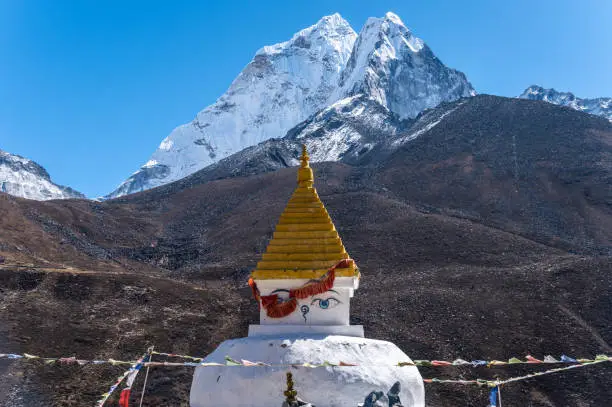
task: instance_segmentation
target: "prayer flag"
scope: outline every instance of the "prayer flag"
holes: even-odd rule
[[[131,390],[131,388],[127,388],[123,389],[120,395],[119,402],[119,406],[122,407],[129,407],[129,401]]]
[[[535,358],[530,355],[527,355],[526,358],[529,364],[530,363],[543,363],[543,361]]]
[[[576,363],[577,361],[577,360],[572,358],[565,355],[562,355],[560,359],[562,361],[560,362],[569,363]]]
[[[451,366],[452,364],[451,362],[445,361],[441,361],[435,360],[431,362],[432,366]]]
[[[241,366],[241,363],[240,363],[233,359],[228,356],[225,357],[226,365],[229,366]]]
[[[559,363],[559,361],[552,356],[550,355],[546,355],[544,358],[544,362],[547,363]]]
[[[498,387],[494,387],[491,389],[490,396],[490,402],[489,407],[496,407],[498,406],[497,401],[498,391]]]

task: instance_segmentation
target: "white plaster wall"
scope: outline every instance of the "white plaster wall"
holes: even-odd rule
[[[299,300],[297,308],[292,314],[282,318],[271,318],[267,316],[265,309],[261,308],[260,313],[260,324],[264,325],[269,324],[311,325],[349,325],[350,307],[350,290],[345,288],[337,288],[333,292],[329,291],[325,293]],[[321,308],[321,303],[325,304],[327,300],[328,308]],[[286,293],[278,293],[282,297],[286,297]]]
[[[299,299],[297,309],[291,314],[282,318],[271,318],[267,316],[265,309],[260,308],[260,324],[265,325],[281,324],[290,325],[349,325],[350,315],[350,300],[354,292],[355,283],[353,278],[336,278],[334,286],[331,291],[303,299]],[[256,282],[262,296],[269,295],[273,293],[277,294],[282,298],[288,299],[288,292],[273,292],[276,290],[285,290],[294,289],[303,286],[309,280],[261,280]],[[327,301],[328,307],[324,309],[325,301]]]

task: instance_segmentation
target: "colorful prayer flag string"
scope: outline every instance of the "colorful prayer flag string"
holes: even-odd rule
[[[166,353],[154,351],[151,353],[157,355],[161,356],[172,357],[187,359],[195,360],[196,361],[200,361],[204,359],[205,358],[200,357],[196,357],[192,356],[179,354],[170,353]]]
[[[78,359],[75,357],[57,357],[59,358],[42,357],[25,353],[23,355],[17,354],[0,354],[0,359],[4,358],[18,360],[16,359],[31,360],[39,360],[47,364],[51,365],[56,363],[63,364],[75,364],[82,365],[93,364],[97,365],[101,364],[124,365],[132,365],[135,361],[124,361],[112,359],[102,360],[90,360]]]
[[[144,360],[150,354],[150,350],[147,351],[138,361],[134,362],[130,368],[117,378],[116,382],[112,385],[107,392],[103,394],[96,404],[96,407],[102,407],[114,391],[121,383],[125,379],[129,376],[128,381],[128,389],[130,388],[136,375],[143,365]],[[127,403],[126,396],[122,393],[120,400],[120,406],[127,407]],[[129,401],[129,390],[127,393],[127,398]]]
[[[574,364],[569,366],[557,368],[552,369],[540,372],[537,372],[518,377],[516,377],[504,380],[498,382],[498,385],[500,385],[523,380],[550,374],[559,372],[583,367],[601,363],[606,362],[612,361],[612,358],[604,355],[598,355],[595,360],[586,362],[579,364]]]
[[[593,359],[577,359],[564,355],[557,359],[547,354],[543,359],[538,359],[528,354],[524,360],[513,357],[507,361],[495,360],[475,360],[469,361],[462,359],[456,359],[452,361],[434,360],[419,360],[399,362],[394,366],[439,367],[494,367],[510,365],[526,364],[530,365],[537,364],[567,364],[580,365],[587,364],[597,361],[609,361],[611,357],[604,355],[598,355]],[[254,362],[246,360],[237,361],[227,356],[224,363],[203,363],[204,358],[171,353],[153,352],[151,353],[162,356],[189,359],[193,362],[143,362],[148,366],[265,366],[288,367],[297,366],[310,367],[349,366],[356,366],[358,365],[341,361],[336,363],[325,361],[321,363],[314,363],[308,362],[300,364],[270,364],[262,362]],[[94,364],[133,365],[135,361],[124,361],[112,359],[104,360],[84,360],[73,357],[63,357],[55,358],[41,357],[27,353],[23,354],[0,354],[0,359],[4,358],[16,360],[40,360],[48,364],[58,363],[63,364],[77,364],[81,365]]]
[[[97,403],[96,407],[102,407],[117,387],[127,378],[127,385],[122,392],[119,402],[120,407],[128,407],[131,387],[139,370],[143,367],[158,366],[209,367],[213,366],[226,367],[303,367],[310,368],[360,366],[342,361],[335,363],[327,361],[320,363],[282,364],[270,364],[262,362],[254,362],[244,359],[236,360],[228,356],[225,357],[225,363],[203,362],[204,358],[171,353],[153,352],[151,347],[137,362],[118,361],[112,359],[104,360],[80,360],[75,357],[45,358],[29,354],[0,354],[0,359],[23,360],[41,360],[48,364],[59,363],[72,364],[76,363],[80,365],[109,363],[114,365],[131,364],[130,369],[123,373]],[[423,383],[471,385],[491,387],[490,400],[490,406],[501,407],[501,401],[500,386],[510,383],[605,362],[612,362],[612,357],[605,355],[598,355],[593,359],[577,359],[564,355],[557,359],[549,355],[539,360],[529,355],[523,360],[513,357],[506,362],[496,360],[488,361],[480,360],[468,361],[456,358],[453,362],[436,360],[418,360],[407,362],[400,362],[393,366],[427,366],[438,367],[461,366],[476,367],[485,366],[490,367],[523,364],[569,364],[569,366],[560,367],[516,377],[496,381],[482,379],[462,380],[430,378],[423,379]],[[170,357],[177,357],[192,360],[189,362],[154,362],[145,360],[153,354]]]
[[[576,364],[564,367],[550,369],[545,371],[532,373],[522,376],[515,377],[503,380],[495,380],[495,381],[479,379],[471,380],[463,380],[441,379],[434,378],[430,379],[424,379],[424,383],[445,383],[450,384],[473,385],[493,387],[497,387],[503,385],[514,382],[521,381],[537,377],[574,369],[606,362],[612,362],[612,358],[603,355],[599,355],[595,360],[590,360],[587,362]]]
[[[137,375],[143,366],[145,361],[151,359],[151,354],[153,350],[153,347],[150,347],[147,352],[146,356],[141,360],[141,362],[136,364],[132,371],[128,375],[126,381],[126,387],[120,392],[119,407],[129,407],[129,400],[131,393],[131,389]]]

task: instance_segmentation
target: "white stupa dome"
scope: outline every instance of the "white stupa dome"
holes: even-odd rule
[[[264,337],[250,337],[224,341],[204,362],[224,363],[226,355],[236,360],[247,360],[268,363],[274,366],[260,366],[250,367],[240,366],[200,367],[196,369],[191,390],[191,407],[231,406],[236,407],[281,407],[286,387],[286,372],[291,371],[299,398],[318,407],[357,407],[371,391],[387,392],[396,382],[400,383],[400,399],[404,407],[424,407],[424,390],[422,380],[417,368],[413,366],[397,367],[398,362],[410,362],[409,358],[394,343],[366,338],[330,335],[322,336],[284,338]],[[322,364],[326,361],[336,365],[342,362],[359,366],[291,367],[286,365],[309,363]]]

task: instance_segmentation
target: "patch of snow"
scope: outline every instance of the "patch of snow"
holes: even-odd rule
[[[458,108],[466,102],[462,102],[452,109],[447,111],[442,114],[434,121],[428,122],[428,115],[424,115],[422,119],[414,125],[418,129],[412,132],[393,141],[392,144],[394,146],[398,146],[406,143],[413,140],[429,131],[439,124],[443,119],[453,112]],[[419,122],[424,122],[423,124],[419,123]]]
[[[398,132],[399,124],[392,113],[374,99],[366,95],[355,95],[341,100],[322,110],[305,122],[301,124],[298,132],[290,137],[307,145],[312,162],[333,161],[338,161],[344,158],[349,151],[353,151],[357,155],[362,151],[366,144],[371,146],[381,139],[394,136]]]

